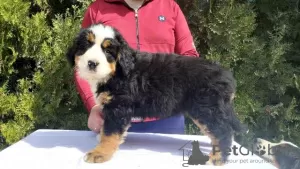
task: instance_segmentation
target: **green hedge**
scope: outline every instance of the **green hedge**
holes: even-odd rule
[[[256,1],[248,1],[244,0],[236,1],[231,0],[195,1],[189,1],[177,0],[186,15],[197,43],[197,47],[206,58],[218,61],[232,70],[237,80],[238,89],[235,101],[235,108],[241,120],[249,126],[250,130],[248,134],[237,137],[238,142],[249,147],[256,136],[274,141],[284,139],[294,142],[296,144],[300,144],[300,110],[299,112],[300,90],[299,86],[300,64],[300,26],[299,21],[300,17],[298,1],[289,0],[275,1],[270,0]],[[194,128],[194,125],[188,123],[189,129]]]
[[[254,137],[261,137],[275,141],[284,138],[299,144],[300,122],[299,110],[300,92],[299,84],[300,60],[299,35],[300,27],[297,1],[285,0],[276,3],[271,0],[253,1],[214,0],[210,1],[202,0],[177,0],[185,14],[195,39],[196,46],[203,57],[218,61],[225,66],[231,68],[238,82],[238,91],[235,102],[236,110],[241,120],[250,126],[250,132],[246,135],[237,136],[239,144],[249,145]],[[47,1],[43,0],[1,0],[0,5],[0,124],[0,149],[14,143],[38,128],[65,129],[87,129],[87,113],[75,89],[73,81],[73,73],[67,63],[64,54],[73,37],[79,30],[82,17],[87,5],[93,0],[85,0],[77,1],[67,0],[63,2],[56,0]],[[187,119],[186,133],[191,134],[198,134],[199,130]]]
[[[77,6],[72,7],[72,2],[68,7],[72,10],[62,9],[61,11],[53,9],[61,5],[58,1],[50,5],[44,1],[34,1],[36,2],[17,0],[2,0],[0,3],[0,27],[1,31],[0,50],[1,57],[0,68],[1,72],[0,91],[0,110],[1,144],[11,144],[19,140],[34,130],[38,128],[71,129],[86,129],[87,117],[86,111],[83,106],[76,92],[73,80],[73,74],[65,59],[65,51],[69,44],[72,38],[80,30],[80,25],[84,10],[88,4],[88,1],[84,1]]]

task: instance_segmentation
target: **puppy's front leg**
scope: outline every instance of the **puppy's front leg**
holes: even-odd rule
[[[98,145],[85,156],[85,161],[89,163],[102,163],[107,161],[111,159],[114,153],[118,150],[119,146],[123,143],[124,137],[130,125],[131,116],[132,112],[131,113],[132,109],[124,105],[117,105],[113,103],[115,102],[112,102],[107,105],[105,105],[103,110],[104,116],[104,123],[103,128],[100,133],[100,141]]]

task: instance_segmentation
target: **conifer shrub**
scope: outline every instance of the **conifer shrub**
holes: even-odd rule
[[[300,27],[299,2],[294,0],[273,1],[269,0],[258,1],[234,0],[177,0],[186,17],[195,41],[195,45],[202,57],[216,61],[232,70],[237,81],[237,92],[235,100],[235,109],[240,119],[249,126],[249,133],[237,136],[237,140],[241,145],[251,146],[253,138],[260,137],[273,141],[284,139],[300,145],[300,108],[300,77]],[[64,1],[56,0],[0,0],[0,7],[0,149],[16,142],[37,129],[43,128],[56,129],[68,129],[87,130],[87,113],[75,88],[72,70],[67,63],[65,56],[66,50],[74,36],[79,31],[84,12],[92,0],[68,0]],[[199,134],[199,130],[192,122],[187,119],[186,128],[186,134]]]
[[[68,8],[58,9],[59,3],[48,4],[47,1],[41,1],[2,0],[0,3],[0,54],[1,58],[0,63],[0,142],[2,147],[12,144],[24,137],[31,132],[39,128],[62,129],[86,129],[87,117],[86,111],[75,89],[72,70],[68,65],[65,58],[65,53],[68,46],[72,39],[79,30],[83,13],[90,1],[79,1],[75,6],[70,1]]]
[[[237,140],[240,144],[251,146],[254,138],[259,137],[267,139],[271,141],[279,141],[283,139],[294,142],[296,144],[300,144],[300,113],[299,109],[300,93],[299,82],[300,69],[299,65],[300,51],[299,21],[300,17],[298,1],[289,0],[279,1],[275,2],[271,0],[259,1],[242,1],[222,0],[207,1],[197,0],[190,3],[184,3],[184,1],[178,0],[187,18],[188,22],[196,41],[196,45],[203,57],[216,61],[232,70],[237,81],[237,92],[235,100],[235,109],[241,120],[250,127],[249,133],[237,136]],[[199,134],[195,126],[187,119],[188,132]]]

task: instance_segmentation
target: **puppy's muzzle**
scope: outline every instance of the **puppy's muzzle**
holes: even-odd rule
[[[96,69],[99,64],[100,63],[90,60],[88,62],[88,66],[89,70],[93,71],[97,70]]]

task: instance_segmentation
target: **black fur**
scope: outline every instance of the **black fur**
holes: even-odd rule
[[[289,144],[282,144],[272,147],[274,159],[276,162],[279,168],[280,169],[300,169],[300,149],[293,146]]]
[[[132,117],[140,117],[144,118],[148,117],[163,118],[182,113],[188,114],[191,118],[196,119],[200,123],[207,126],[212,135],[216,137],[220,142],[223,160],[227,159],[226,151],[232,142],[231,138],[235,132],[242,132],[242,126],[234,111],[233,103],[230,99],[235,92],[236,88],[235,80],[231,72],[223,68],[219,65],[210,61],[200,58],[186,56],[182,56],[175,54],[141,52],[130,48],[119,32],[114,28],[116,36],[113,40],[116,46],[113,45],[115,53],[121,54],[119,60],[116,60],[116,74],[108,80],[106,84],[100,85],[96,94],[108,91],[113,97],[111,101],[103,107],[103,111],[105,121],[104,126],[105,134],[119,133],[121,134],[125,132],[125,127],[129,125]],[[70,48],[68,55],[69,61],[73,62],[75,53],[85,51],[89,45],[79,34],[79,38],[75,39],[75,45]],[[84,35],[87,30],[83,30],[80,34]]]
[[[290,142],[284,142],[274,143],[260,138],[256,140],[254,145],[256,146],[258,151],[258,155],[262,156],[262,158],[265,158],[274,164],[277,168],[282,169],[300,169],[300,148]],[[262,154],[260,151],[261,147],[263,147],[265,151]]]

